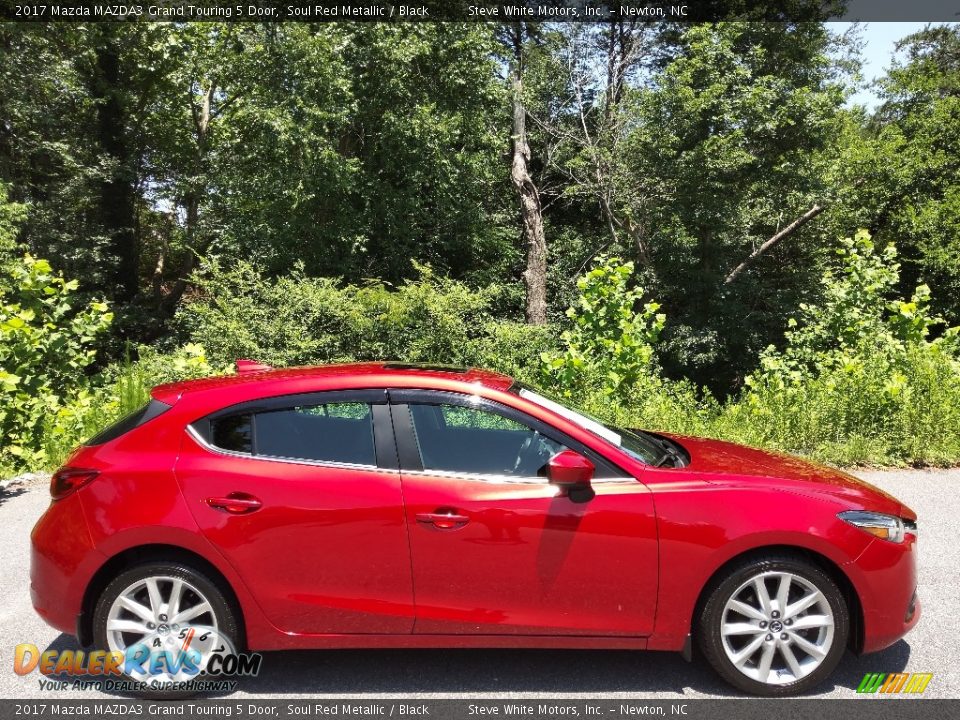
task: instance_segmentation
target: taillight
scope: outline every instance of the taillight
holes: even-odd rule
[[[51,479],[50,490],[51,497],[55,500],[61,499],[89,483],[98,476],[99,471],[91,469],[66,466],[56,471]]]

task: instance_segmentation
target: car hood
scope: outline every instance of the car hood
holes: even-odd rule
[[[915,520],[916,514],[894,497],[874,486],[841,470],[783,453],[758,449],[723,441],[672,435],[666,435],[685,447],[691,458],[687,470],[703,473],[704,480],[715,483],[750,484],[761,483],[788,491],[823,494],[843,500],[859,508],[892,514]]]

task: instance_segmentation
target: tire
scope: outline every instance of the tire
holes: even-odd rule
[[[172,649],[176,654],[186,631],[193,627],[188,643],[196,637],[195,649],[209,649],[220,644],[224,638],[232,649],[239,649],[241,640],[237,614],[221,584],[190,565],[177,561],[150,561],[127,569],[110,582],[101,594],[94,609],[93,632],[95,646],[106,651],[124,650],[140,643],[155,647],[159,641],[161,649]],[[169,699],[196,695],[195,691],[175,689],[150,689],[143,692],[145,696]],[[150,634],[140,637],[140,631],[129,632],[118,631],[119,623],[132,623],[148,626],[147,612],[153,612]],[[175,609],[186,619],[176,623],[177,616],[163,613],[174,608],[174,586],[179,586]],[[121,596],[137,604],[136,613],[120,603]],[[141,682],[151,680],[150,676],[123,675],[125,679]],[[154,610],[157,599],[168,601]],[[192,679],[171,676],[163,679]],[[200,612],[192,618],[187,617],[193,612]],[[202,672],[192,678],[204,677]]]
[[[837,584],[821,569],[811,562],[786,554],[773,554],[740,562],[729,569],[709,591],[696,631],[698,646],[705,657],[720,676],[738,689],[757,696],[774,697],[800,694],[822,683],[833,671],[845,652],[850,630],[849,608]],[[784,578],[788,578],[786,603],[780,600]]]

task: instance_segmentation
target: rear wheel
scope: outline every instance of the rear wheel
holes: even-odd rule
[[[238,634],[236,615],[222,590],[202,572],[182,563],[157,561],[141,564],[123,572],[106,587],[96,605],[93,621],[94,640],[97,646],[105,650],[125,653],[124,672],[133,680],[155,686],[194,680],[200,676],[211,653],[215,651],[232,651]],[[149,694],[179,695],[196,693],[173,690],[153,691]],[[163,655],[158,664],[155,658]]]
[[[734,686],[756,695],[781,696],[801,693],[821,683],[834,670],[845,650],[849,633],[849,612],[842,594],[834,581],[816,565],[792,556],[770,556],[741,564],[731,569],[709,595],[698,628],[699,645],[706,658],[718,673]]]

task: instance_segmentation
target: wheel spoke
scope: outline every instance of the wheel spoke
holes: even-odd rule
[[[776,609],[783,615],[785,615],[790,588],[792,581],[791,576],[787,575],[782,575],[778,588],[776,602]]]
[[[765,633],[759,626],[751,623],[738,622],[734,623],[725,623],[722,627],[722,633],[727,636],[738,635],[751,635]]]
[[[728,605],[729,608],[745,616],[756,620],[763,621],[767,619],[766,615],[761,611],[741,601],[736,600],[732,600]]]
[[[759,682],[766,682],[769,675],[772,662],[775,653],[776,647],[773,642],[767,642],[764,647],[757,668]]]
[[[212,608],[208,602],[201,602],[194,606],[184,610],[173,617],[171,621],[173,623],[182,623],[187,622],[208,612],[212,612]]]
[[[768,591],[766,587],[765,578],[763,577],[758,577],[754,579],[753,584],[761,609],[765,615],[769,616],[772,609],[772,602]]]
[[[741,650],[734,654],[731,659],[735,666],[743,668],[742,667],[746,662],[757,650],[764,642],[764,635],[759,635]]]
[[[824,599],[821,593],[817,591],[813,591],[787,607],[784,613],[784,618],[793,618],[799,613],[805,610]]]
[[[150,632],[144,624],[133,620],[125,620],[115,619],[107,621],[107,630],[109,631],[134,633],[146,635]]]
[[[145,582],[149,597],[151,609],[154,615],[155,616],[161,612],[162,600],[157,579],[150,577]]]
[[[179,613],[180,607],[180,603],[183,585],[182,581],[177,579],[172,582],[170,594],[168,599],[166,612],[169,617],[174,617]]]
[[[799,630],[826,627],[832,625],[832,619],[823,615],[808,615],[799,618],[794,621],[791,629],[795,631]]]
[[[146,621],[151,621],[155,618],[151,609],[137,602],[130,597],[126,596],[119,596],[118,601],[123,608],[133,613],[143,620]]]
[[[827,655],[827,649],[812,643],[800,635],[792,632],[790,635],[792,641],[802,650],[819,661]]]
[[[800,679],[803,674],[801,666],[789,645],[785,644],[781,644],[780,650],[788,666],[796,679]]]

